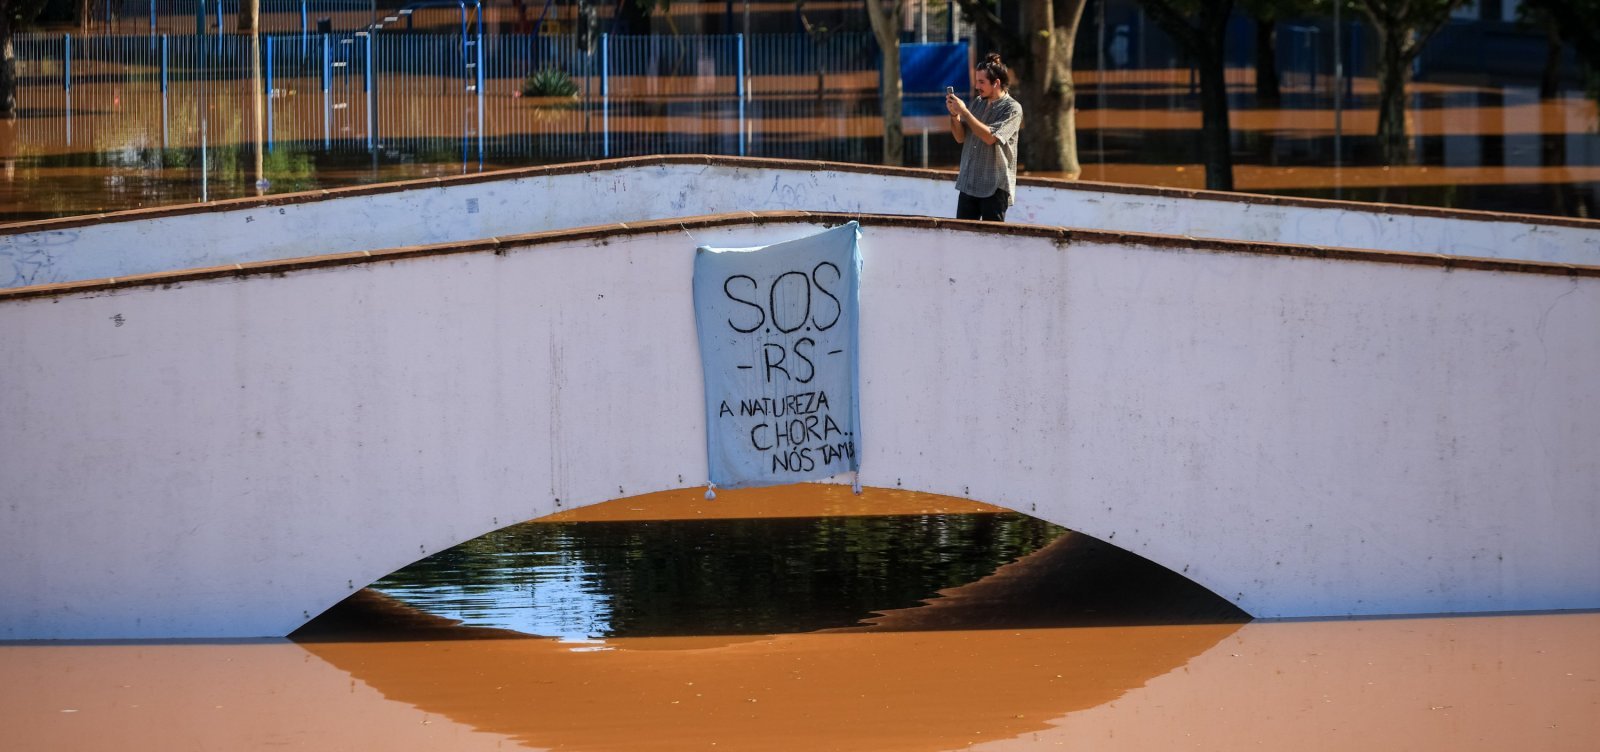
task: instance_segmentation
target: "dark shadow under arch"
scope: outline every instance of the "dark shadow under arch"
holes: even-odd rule
[[[551,552],[562,548],[579,561],[614,610],[605,636],[735,635],[849,631],[906,631],[1243,622],[1250,616],[1182,575],[1108,543],[1010,510],[961,499],[889,489],[870,489],[857,500],[842,486],[801,485],[723,492],[717,501],[704,501],[700,489],[684,489],[621,499],[504,528],[421,560],[378,583],[397,598],[364,589],[293,633],[294,639],[427,639],[517,636],[547,632],[462,626],[435,603],[406,603],[409,584],[422,588],[461,586],[462,592],[518,598],[538,580],[506,583],[505,569],[559,566]]]

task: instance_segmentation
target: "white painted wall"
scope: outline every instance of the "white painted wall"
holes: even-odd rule
[[[1600,325],[1600,279],[1091,243],[868,225],[864,230],[862,372],[864,484],[974,497],[1033,514],[1109,541],[1175,569],[1262,617],[1600,607]],[[564,508],[705,481],[702,392],[689,289],[693,245],[753,246],[811,233],[816,225],[779,224],[555,242],[496,254],[481,252],[0,302],[0,639],[282,635],[355,589],[416,559],[499,527]]]
[[[840,171],[819,164],[815,169],[693,164],[640,165],[626,161],[613,168],[586,173],[555,174],[344,197],[280,206],[229,209],[0,236],[0,287],[17,287],[276,259],[448,242],[604,224],[741,211],[799,210],[954,216],[953,175],[930,172],[921,177]],[[1157,191],[1117,192],[1063,180],[1049,187],[1022,186],[1011,222],[1215,238],[1600,265],[1600,224],[1573,226],[1482,213],[1479,219],[1391,213],[1352,203],[1317,202],[1297,205],[1243,202]]]

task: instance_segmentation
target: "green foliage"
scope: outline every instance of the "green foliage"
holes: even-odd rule
[[[1407,64],[1419,54],[1422,48],[1435,32],[1448,21],[1453,11],[1465,5],[1468,0],[1360,0],[1351,4],[1366,16],[1380,35],[1393,35],[1404,42],[1396,46],[1403,58],[1402,62]]]
[[[1563,42],[1571,45],[1589,69],[1600,70],[1600,24],[1594,20],[1600,17],[1600,0],[1525,0],[1522,9],[1524,13],[1542,15],[1550,19]]]
[[[1249,16],[1260,21],[1271,22],[1331,13],[1332,7],[1330,0],[1238,0],[1238,7]]]
[[[47,5],[47,0],[0,0],[0,17],[3,17],[10,29],[19,29],[31,23]]]
[[[528,75],[521,84],[520,92],[523,97],[576,97],[579,89],[576,83],[564,72],[555,68],[543,68]]]

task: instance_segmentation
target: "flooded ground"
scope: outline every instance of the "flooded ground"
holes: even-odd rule
[[[0,644],[0,748],[8,750],[909,750],[1535,749],[1600,750],[1600,612],[1255,623],[1183,578],[1091,538],[985,505],[923,494],[804,486],[700,499],[698,489],[627,499],[504,529],[389,575],[283,641]],[[1282,108],[1256,108],[1236,90],[1233,117],[1237,188],[1254,192],[1595,217],[1600,147],[1594,103],[1576,94],[1540,102],[1528,89],[1419,84],[1409,110],[1418,164],[1395,168],[1374,162],[1374,85],[1358,79],[1346,111],[1289,93]],[[204,101],[86,78],[72,97],[22,99],[22,119],[0,122],[0,222],[255,195],[257,178],[236,92]],[[356,119],[324,121],[313,85],[280,80],[279,113],[301,104],[312,120],[282,123],[263,165],[272,192],[301,191],[603,156],[594,112],[497,98],[481,139],[459,101],[406,103],[371,151],[349,145],[366,137]],[[1079,145],[1086,179],[1191,188],[1205,185],[1194,147],[1200,114],[1179,70],[1109,82],[1080,77]],[[748,132],[752,156],[878,162],[876,101],[855,95],[835,102],[772,100],[751,108]],[[605,113],[618,155],[729,150],[736,142],[733,99],[643,102]],[[907,163],[949,169],[959,153],[936,116],[907,119]],[[346,148],[324,148],[330,127]]]
[[[510,528],[433,557],[357,595],[289,640],[213,643],[0,644],[0,723],[7,731],[7,750],[377,749],[758,750],[1310,749],[1593,750],[1600,736],[1600,613],[1251,623],[1190,582],[1092,539],[988,506],[923,494],[800,486],[768,492],[724,492],[712,503],[690,490],[626,499]],[[555,624],[566,639],[528,637],[514,628]],[[727,629],[740,608],[764,629]],[[513,614],[553,608],[553,617],[525,621]]]

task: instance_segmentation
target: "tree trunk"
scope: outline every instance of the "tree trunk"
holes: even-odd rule
[[[1204,47],[1198,58],[1202,115],[1202,151],[1206,172],[1206,188],[1210,190],[1231,191],[1234,187],[1232,168],[1231,132],[1225,73],[1225,61],[1223,40],[1219,38]]]
[[[264,192],[266,181],[264,169],[266,93],[263,89],[263,63],[261,41],[258,25],[260,0],[242,0],[239,5],[240,27],[250,34],[251,48],[252,95],[253,113],[252,121],[253,133],[255,183],[258,193]],[[250,20],[248,29],[244,29],[247,14]]]
[[[813,46],[813,57],[816,62],[816,81],[815,100],[818,106],[826,99],[825,57],[824,46],[826,39],[813,35],[811,39]]]
[[[1553,26],[1561,30],[1566,43],[1571,45],[1575,51],[1591,70],[1600,71],[1600,34],[1595,31],[1597,27],[1593,20],[1579,4],[1568,2],[1540,2],[1536,5],[1542,12],[1548,15]]]
[[[17,89],[16,66],[10,13],[0,13],[0,118],[10,119],[16,117],[16,97]]]
[[[1180,48],[1198,66],[1202,120],[1199,144],[1206,171],[1206,188],[1213,190],[1233,190],[1231,139],[1225,72],[1225,58],[1227,22],[1232,10],[1232,0],[1209,0],[1203,3],[1193,21],[1169,0],[1141,0],[1144,7]]]
[[[1567,135],[1562,111],[1547,107],[1540,107],[1540,115],[1541,165],[1552,170],[1551,174],[1558,175],[1565,173],[1568,166]],[[1568,216],[1577,203],[1574,199],[1575,184],[1567,180],[1552,180],[1553,208],[1558,216]]]
[[[826,91],[825,80],[824,50],[826,42],[830,34],[828,27],[820,27],[812,24],[805,14],[806,0],[797,0],[795,7],[796,13],[806,34],[813,48],[813,58],[815,62],[816,85],[815,98],[818,109],[824,100]]]
[[[904,137],[902,116],[903,102],[903,91],[901,78],[898,73],[900,67],[898,43],[883,48],[883,71],[881,75],[880,92],[884,130],[883,157],[882,161],[884,165],[899,166],[904,164]]]
[[[902,120],[903,90],[900,74],[899,35],[902,9],[900,0],[867,0],[870,21],[882,54],[880,98],[884,128],[883,164],[897,166],[904,165],[904,137]]]
[[[236,30],[241,33],[249,33],[257,29],[259,16],[259,0],[242,0],[238,5]]]
[[[1377,66],[1379,89],[1377,136],[1380,159],[1385,165],[1405,165],[1411,162],[1411,150],[1406,127],[1406,86],[1408,82],[1410,57],[1406,53],[1406,39],[1409,34],[1406,30],[1375,26],[1379,47]]]
[[[1256,77],[1255,90],[1258,104],[1275,107],[1281,103],[1281,85],[1277,61],[1276,34],[1276,21],[1256,18]]]
[[[1553,99],[1559,94],[1560,84],[1559,78],[1562,46],[1562,41],[1559,33],[1552,23],[1547,22],[1545,28],[1547,39],[1547,53],[1541,76],[1540,99]]]
[[[1049,30],[1029,36],[1029,66],[1013,66],[1018,74],[1026,70],[1027,78],[1019,83],[1025,119],[1021,139],[1021,151],[1029,170],[1064,173],[1075,180],[1081,173],[1076,140],[1075,117],[1075,89],[1071,69],[1077,31],[1087,0],[1057,0],[1025,3],[1022,11],[1024,28]]]

